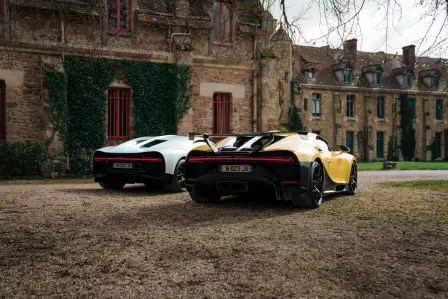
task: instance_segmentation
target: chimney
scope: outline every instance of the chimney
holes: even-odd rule
[[[403,62],[402,60],[403,65],[404,65],[412,69],[416,68],[415,67],[415,45],[409,45],[402,48],[403,52]]]
[[[344,58],[353,65],[356,63],[357,49],[357,39],[355,38],[356,39],[347,40],[345,41],[343,46],[344,52]]]

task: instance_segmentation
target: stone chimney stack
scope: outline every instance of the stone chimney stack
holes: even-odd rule
[[[402,48],[403,52],[403,62],[402,60],[403,65],[413,69],[415,68],[415,45],[409,45]]]
[[[352,64],[354,64],[356,63],[357,51],[357,39],[350,39],[352,40],[347,40],[345,41],[343,46],[344,52],[344,58],[349,62]]]

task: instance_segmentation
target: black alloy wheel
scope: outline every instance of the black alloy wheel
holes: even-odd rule
[[[322,168],[320,164],[316,163],[313,168],[313,172],[312,189],[313,199],[316,205],[318,206],[322,203],[323,197],[323,173]]]
[[[358,183],[357,176],[357,167],[356,163],[353,163],[351,167],[350,177],[349,182],[347,187],[347,191],[345,193],[349,195],[355,195],[357,192],[357,181]]]

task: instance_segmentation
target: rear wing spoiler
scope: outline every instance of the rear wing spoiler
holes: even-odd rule
[[[274,141],[275,135],[274,133],[277,133],[281,131],[270,131],[272,132],[258,133],[235,134],[220,134],[198,133],[193,132],[188,134],[190,140],[195,140],[195,142],[205,142],[210,148],[214,153],[219,153],[219,149],[216,147],[214,142],[209,139],[212,137],[253,137],[251,138],[268,136],[270,140],[263,147],[256,150],[250,152],[250,153],[261,150],[269,145]],[[242,146],[236,150],[238,151],[244,146]],[[284,132],[287,133],[289,132]],[[296,133],[298,132],[293,132]]]

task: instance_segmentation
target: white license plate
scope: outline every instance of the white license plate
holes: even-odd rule
[[[133,168],[133,164],[131,163],[113,163],[112,167],[114,168],[125,169],[129,169]]]
[[[250,165],[221,165],[220,168],[220,172],[251,172],[252,170],[252,166]]]

